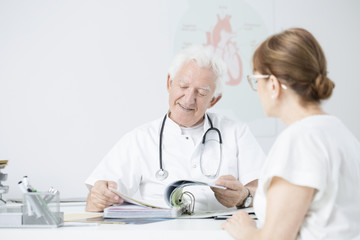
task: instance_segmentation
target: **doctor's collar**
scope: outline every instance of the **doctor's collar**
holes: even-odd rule
[[[170,110],[167,114],[167,119],[166,128],[173,129],[170,131],[178,131],[181,135],[182,130],[181,129],[187,127],[182,127],[177,123],[170,118]],[[209,113],[205,113],[202,122],[195,126],[193,127],[199,127],[197,126],[202,125],[203,125],[203,127],[204,131],[210,127],[209,118],[208,120],[207,114]],[[189,127],[189,129],[192,128],[194,128],[192,127]]]

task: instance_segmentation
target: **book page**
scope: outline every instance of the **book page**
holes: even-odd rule
[[[170,184],[166,187],[164,195],[166,203],[167,203],[170,208],[174,207],[179,208],[183,208],[186,201],[182,198],[182,190],[184,187],[196,185],[213,187],[217,188],[226,189],[226,187],[216,185],[213,183],[208,183],[199,181],[183,180],[179,180]],[[166,209],[166,208],[161,207],[149,204],[135,199],[124,194],[113,188],[108,188],[122,198],[126,202],[131,203],[137,205],[149,207],[151,208]],[[179,201],[180,197],[182,201]]]
[[[109,188],[111,191],[115,193],[122,198],[125,202],[141,206],[146,207],[162,209],[167,209],[165,208],[148,204],[135,199],[128,196],[120,192],[113,188]]]

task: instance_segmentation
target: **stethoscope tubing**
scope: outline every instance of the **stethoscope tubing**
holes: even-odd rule
[[[163,119],[160,131],[159,138],[159,169],[156,173],[155,175],[157,179],[162,181],[162,180],[166,179],[168,175],[168,171],[163,168],[162,149],[162,139],[165,123],[167,118],[167,114],[166,114]],[[208,114],[206,114],[210,124],[210,128],[205,132],[202,140],[202,144],[205,144],[206,139],[206,135],[208,132],[213,130],[217,132],[218,134],[220,146],[220,150],[222,147],[222,139],[221,134],[219,129],[213,127],[213,124]],[[201,168],[202,174],[208,177],[216,177],[214,176],[204,174],[202,167]],[[218,170],[216,174],[217,175],[221,164],[221,160],[220,159]]]
[[[163,170],[163,169],[162,162],[163,164],[162,157],[162,137],[165,124],[167,116],[167,114],[166,114],[163,119],[160,132],[159,145],[159,154],[160,170],[164,171]]]

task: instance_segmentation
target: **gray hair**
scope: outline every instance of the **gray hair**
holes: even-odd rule
[[[199,46],[190,46],[179,53],[174,59],[172,65],[169,69],[169,74],[171,79],[173,79],[184,63],[191,61],[195,61],[199,67],[203,67],[207,68],[213,72],[216,76],[216,85],[214,93],[214,97],[218,97],[222,92],[222,85],[223,79],[227,71],[225,62],[221,58],[217,56],[209,49]]]

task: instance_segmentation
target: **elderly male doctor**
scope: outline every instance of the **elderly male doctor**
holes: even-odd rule
[[[195,180],[212,183],[227,187],[223,189],[195,186],[191,191],[196,196],[195,210],[219,210],[232,207],[248,207],[257,187],[257,181],[265,156],[248,127],[244,124],[214,113],[206,113],[207,109],[213,107],[221,98],[221,81],[227,70],[222,60],[201,47],[191,47],[183,51],[175,58],[167,79],[167,88],[169,95],[169,110],[165,116],[139,127],[124,135],[103,159],[86,181],[90,191],[88,195],[86,210],[96,212],[114,204],[118,204],[124,202],[121,198],[109,190],[110,186],[127,195],[140,197],[142,201],[159,206],[167,207],[164,198],[164,191],[167,185],[178,180]],[[211,125],[218,130],[210,130],[206,136],[206,143],[202,144],[202,138]]]

